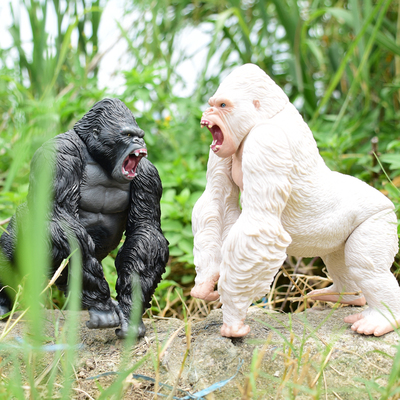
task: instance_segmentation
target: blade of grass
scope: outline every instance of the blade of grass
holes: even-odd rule
[[[61,397],[64,399],[68,399],[71,397],[71,393],[73,380],[73,366],[75,362],[76,354],[75,346],[77,342],[78,335],[81,300],[82,278],[82,258],[75,238],[69,237],[70,248],[72,249],[69,278],[69,300],[68,317],[64,326],[63,331],[67,345],[67,349],[65,351],[65,356],[63,372],[64,383],[61,392]]]
[[[217,42],[222,31],[228,18],[232,16],[235,12],[235,8],[231,8],[219,14],[213,30],[214,34],[211,42],[209,48],[203,69],[200,75],[200,80],[199,78],[200,83],[199,88],[201,88],[204,86],[206,74],[212,57],[216,51],[217,46]],[[198,91],[196,101],[200,101],[199,97],[202,92]]]
[[[380,11],[375,24],[371,35],[369,39],[365,49],[360,63],[353,78],[350,88],[347,93],[345,100],[341,107],[340,111],[331,129],[331,134],[336,131],[337,128],[340,124],[347,109],[348,105],[352,98],[354,92],[361,79],[365,74],[365,66],[369,58],[374,44],[376,39],[376,36],[382,24],[383,20],[392,0],[388,0],[383,6]],[[368,108],[368,104],[364,107]]]
[[[366,19],[360,31],[357,35],[347,51],[340,64],[338,69],[327,88],[324,95],[321,100],[310,121],[310,125],[313,125],[320,114],[321,111],[331,97],[333,92],[340,80],[350,59],[353,55],[361,39],[362,39],[368,28],[372,23],[382,6],[387,0],[380,0],[375,6],[371,13]],[[393,0],[389,0],[390,4]]]

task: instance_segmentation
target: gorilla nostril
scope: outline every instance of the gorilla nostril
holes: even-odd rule
[[[144,139],[143,141],[142,137],[141,137],[136,136],[132,138],[132,142],[140,144],[143,144],[144,146]]]

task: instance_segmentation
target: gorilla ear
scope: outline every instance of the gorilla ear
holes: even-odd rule
[[[253,100],[253,104],[256,109],[258,110],[260,106],[260,104],[259,100]]]

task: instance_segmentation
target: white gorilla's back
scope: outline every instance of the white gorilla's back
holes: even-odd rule
[[[326,165],[320,155],[312,133],[296,109],[292,104],[288,104],[282,111],[269,120],[270,123],[278,126],[286,136],[290,147],[294,166],[289,177],[292,187],[291,194],[282,216],[282,224],[293,240],[287,251],[290,255],[311,257],[317,255],[322,256],[336,250],[342,245],[355,228],[371,216],[384,210],[392,211],[394,207],[393,203],[379,191],[359,179],[330,170]]]

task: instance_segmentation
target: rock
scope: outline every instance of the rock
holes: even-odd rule
[[[365,381],[386,387],[398,343],[398,334],[393,332],[380,337],[363,336],[353,332],[343,320],[345,316],[360,310],[351,307],[311,309],[299,314],[278,314],[254,307],[249,310],[246,321],[251,327],[251,333],[245,338],[232,339],[221,337],[222,310],[213,310],[206,319],[187,323],[176,319],[144,319],[148,334],[129,350],[129,367],[140,361],[144,361],[133,373],[156,379],[155,366],[159,365],[158,382],[174,386],[179,378],[178,388],[194,393],[233,377],[227,384],[212,393],[215,399],[268,398],[284,398],[309,399],[313,392],[315,398],[363,400],[368,397]],[[113,329],[93,330],[86,329],[87,312],[81,312],[79,338],[83,346],[78,352],[76,390],[87,393],[94,398],[99,395],[96,379],[104,389],[116,378],[110,372],[118,371],[125,342],[117,338]],[[125,399],[151,398],[154,384],[130,373],[125,382]],[[61,330],[66,318],[57,311],[47,311],[46,335],[54,337],[55,321],[59,324]],[[23,324],[18,324],[6,338],[11,342],[14,336],[22,336]],[[158,386],[158,391],[168,395],[172,391]],[[177,392],[176,397],[184,396],[183,392]],[[373,391],[372,396],[378,393]]]

